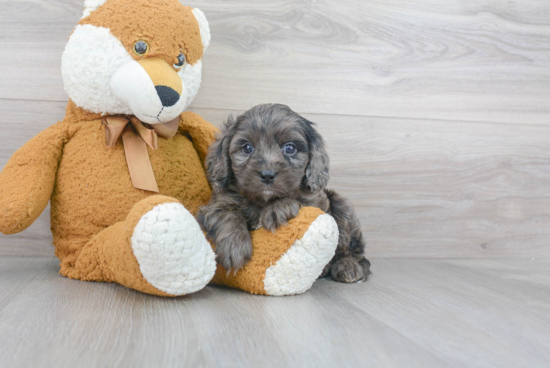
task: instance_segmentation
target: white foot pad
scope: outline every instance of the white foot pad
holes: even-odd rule
[[[213,277],[216,269],[215,255],[195,219],[184,206],[178,203],[165,203],[155,207],[141,218],[134,230],[131,241],[134,254],[139,264],[142,275],[152,286],[171,295],[181,295],[195,292],[205,287]]]
[[[278,296],[300,294],[310,289],[313,284],[321,274],[324,268],[334,256],[337,247],[339,234],[337,225],[335,221],[330,215],[325,214],[319,216],[310,226],[302,238],[296,241],[288,251],[278,260],[276,264],[267,269],[264,281],[264,288],[268,295]]]

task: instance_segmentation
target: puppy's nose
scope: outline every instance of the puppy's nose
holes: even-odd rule
[[[264,170],[259,173],[261,178],[261,181],[267,184],[272,183],[276,177],[277,175],[278,174],[270,170]]]
[[[159,86],[155,86],[155,88],[163,106],[165,107],[169,107],[175,105],[178,101],[180,97],[180,94],[178,93],[173,89],[167,86],[161,85],[157,85]]]

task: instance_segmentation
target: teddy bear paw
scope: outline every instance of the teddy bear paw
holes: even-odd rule
[[[141,217],[133,232],[131,242],[134,254],[138,262],[143,277],[156,288],[171,295],[181,295],[193,293],[205,287],[213,277],[216,269],[215,255],[195,219],[185,207],[178,203],[165,203],[156,206],[151,210]]]
[[[303,293],[309,289],[321,274],[324,268],[330,261],[333,257],[338,243],[338,228],[336,222],[330,215],[325,214],[318,217],[310,226],[302,238],[295,241],[289,250],[273,265],[266,270],[264,282],[264,288],[267,294],[275,296],[290,295]]]

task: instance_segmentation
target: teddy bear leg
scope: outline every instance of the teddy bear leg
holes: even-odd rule
[[[305,292],[310,288],[334,255],[338,241],[338,228],[334,219],[317,208],[307,207],[301,209],[297,217],[289,221],[289,225],[280,227],[273,233],[262,228],[251,232],[253,247],[253,252],[251,260],[235,274],[230,274],[222,267],[218,265],[217,271],[212,283],[236,288],[256,294],[279,296],[299,294]]]
[[[174,198],[158,195],[147,198],[137,203],[130,212],[126,220],[115,224],[93,237],[79,255],[74,271],[79,274],[77,278],[84,280],[107,281],[116,282],[127,287],[147,293],[162,296],[177,296],[192,293],[202,289],[213,277],[215,270],[215,257],[211,247],[207,241],[194,217]]]

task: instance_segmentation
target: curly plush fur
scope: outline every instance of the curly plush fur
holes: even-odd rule
[[[342,282],[353,282],[367,279],[370,264],[363,254],[365,244],[357,216],[349,204],[338,193],[325,188],[329,179],[329,161],[322,138],[314,128],[314,124],[291,110],[288,106],[277,104],[263,104],[255,107],[234,119],[230,117],[226,123],[221,136],[211,148],[206,160],[208,178],[213,188],[213,195],[208,205],[199,210],[198,221],[216,246],[217,261],[226,269],[239,270],[252,256],[252,244],[249,232],[260,227],[273,231],[295,217],[303,205],[316,207],[333,216],[339,228],[339,239],[336,254],[321,276],[331,276],[334,280]]]
[[[114,282],[146,293],[165,296],[183,295],[197,291],[210,282],[237,288],[257,294],[286,295],[301,293],[309,289],[333,255],[337,244],[338,231],[334,219],[316,208],[303,208],[289,225],[275,234],[262,229],[252,232],[253,257],[236,275],[229,276],[225,270],[216,266],[214,253],[193,215],[210,199],[211,192],[204,167],[206,153],[218,130],[199,116],[184,110],[198,91],[201,78],[201,58],[210,40],[208,22],[200,10],[184,6],[177,0],[86,0],[84,17],[72,33],[63,56],[63,78],[70,99],[65,118],[39,134],[14,153],[0,174],[0,232],[7,234],[17,233],[30,226],[50,201],[52,233],[62,275],[75,279]],[[152,169],[159,193],[135,188],[129,170],[124,138],[112,146],[105,141],[109,136],[102,121],[108,115],[122,115],[134,121],[134,117],[147,124],[167,123],[176,118],[180,121],[178,132],[170,138],[159,138],[157,147],[145,148],[145,169]],[[124,131],[128,138],[141,140],[131,123]],[[138,53],[137,44],[148,46]]]

